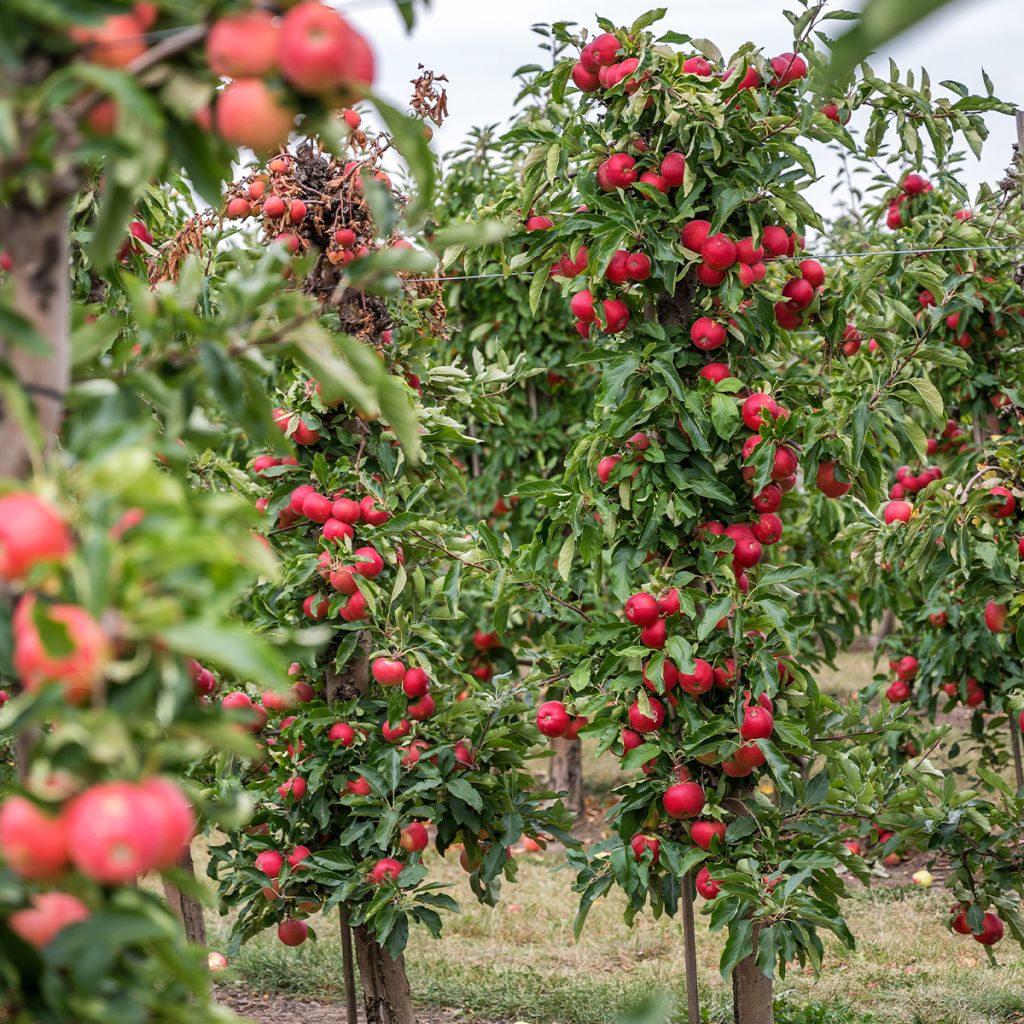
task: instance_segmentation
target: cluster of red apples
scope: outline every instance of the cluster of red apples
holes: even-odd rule
[[[162,777],[150,777],[139,782],[115,781],[96,784],[78,793],[66,792],[73,783],[56,780],[56,792],[47,794],[67,799],[58,813],[51,813],[24,796],[9,796],[0,807],[0,861],[13,873],[31,882],[52,883],[61,881],[71,870],[104,886],[131,885],[141,874],[172,868],[195,831],[195,817],[189,801],[176,783]],[[29,907],[11,914],[6,925],[25,942],[42,949],[64,928],[90,917],[89,909],[80,898],[58,890],[32,894]]]
[[[638,78],[633,76],[639,66],[640,60],[632,56],[620,61],[624,47],[618,37],[611,33],[602,33],[581,48],[580,57],[571,74],[574,84],[583,92],[595,92],[601,89],[610,89],[622,82],[626,94],[632,94],[651,78],[648,71]],[[779,88],[804,77],[808,71],[804,58],[792,53],[784,53],[770,60],[772,75],[768,84],[773,88]],[[709,84],[714,80],[728,86],[736,71],[731,67],[718,74],[707,59],[701,56],[682,58],[681,71]],[[760,88],[764,83],[761,74],[754,65],[747,65],[736,90]]]
[[[338,11],[315,0],[305,0],[292,7],[279,19],[266,10],[251,10],[228,16],[215,22],[207,37],[207,62],[215,75],[233,80],[217,95],[213,118],[218,134],[231,143],[265,153],[279,149],[288,137],[298,112],[288,95],[267,80],[278,74],[297,94],[313,97],[333,108],[344,106],[352,96],[371,86],[374,78],[374,57],[367,41]]]
[[[292,491],[288,503],[279,513],[277,523],[279,528],[291,527],[305,520],[320,527],[320,535],[327,543],[327,549],[319,554],[318,574],[335,591],[348,597],[337,613],[347,622],[363,621],[368,615],[367,601],[358,588],[357,578],[374,579],[384,571],[385,563],[379,552],[371,545],[354,547],[357,526],[377,528],[390,520],[390,513],[379,506],[375,495],[354,497],[342,489],[330,496],[319,493],[312,484],[301,484]],[[304,423],[301,416],[294,416],[281,408],[275,411],[276,422],[298,443],[311,446],[320,440],[320,433]],[[328,614],[331,601],[321,593],[311,593],[303,601],[303,615],[315,620],[323,620]],[[252,468],[258,475],[278,465],[296,465],[298,460],[267,455],[256,457]],[[264,511],[270,499],[260,498],[256,507]]]

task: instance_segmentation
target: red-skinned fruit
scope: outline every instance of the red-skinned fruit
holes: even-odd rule
[[[790,242],[789,236],[784,228],[777,226],[768,226],[762,229],[761,243],[768,258],[778,258],[788,254]]]
[[[983,945],[990,946],[995,944],[1001,940],[1004,934],[1004,925],[1000,918],[996,915],[992,913],[985,913],[981,933],[973,935],[974,940]]]
[[[384,563],[382,558],[375,548],[368,546],[354,549],[353,555],[355,563],[352,571],[368,579],[374,579],[383,571]]]
[[[211,71],[218,77],[239,78],[261,78],[275,69],[277,65],[279,39],[277,24],[269,12],[261,11],[249,11],[219,19],[211,26],[206,43],[206,59]]]
[[[621,52],[622,46],[617,37],[610,33],[604,33],[595,37],[589,45],[594,62],[599,66],[608,67],[616,63],[618,56]]]
[[[771,395],[756,391],[744,400],[741,407],[741,416],[745,425],[751,430],[755,432],[759,431],[762,425],[778,417],[781,411],[779,405]]]
[[[989,601],[986,605],[984,611],[984,620],[986,628],[991,632],[996,633],[1004,632],[1006,628],[1008,609],[1007,605],[993,601]]]
[[[589,71],[581,61],[574,65],[571,77],[574,84],[583,92],[588,93],[597,91],[600,86],[600,82],[597,73]]]
[[[782,293],[788,307],[796,311],[801,311],[807,308],[814,300],[815,292],[810,282],[802,278],[793,278],[788,281],[783,288]]]
[[[347,723],[340,722],[332,725],[328,732],[328,739],[344,747],[349,747],[354,743],[356,735],[355,731],[352,726]]]
[[[948,623],[948,614],[944,611],[940,611],[938,612],[929,614],[929,621],[932,626],[936,628],[944,628]]]
[[[783,495],[781,489],[775,484],[768,484],[759,492],[752,497],[752,506],[760,513],[773,513],[777,511],[781,504]]]
[[[665,155],[662,161],[660,169],[661,176],[670,187],[678,187],[682,185],[684,180],[686,163],[684,154],[674,151]]]
[[[823,267],[818,261],[811,259],[807,259],[800,262],[799,269],[804,280],[810,283],[814,289],[818,289],[823,286],[825,279],[825,272]]]
[[[1014,513],[1016,508],[1016,501],[1012,492],[1004,486],[994,486],[988,489],[989,500],[987,502],[987,510],[992,517],[998,519],[1011,517]]]
[[[382,724],[381,729],[382,734],[385,740],[390,743],[394,743],[406,737],[409,733],[411,729],[411,722],[403,717],[398,723],[392,726],[390,722],[386,721]]]
[[[755,537],[762,545],[771,545],[776,543],[782,538],[783,524],[780,518],[773,513],[762,513],[751,529]]]
[[[422,852],[427,846],[429,842],[429,833],[422,822],[413,821],[401,830],[399,845],[408,853],[415,853]]]
[[[714,683],[714,674],[710,663],[701,658],[694,658],[694,669],[693,673],[678,672],[678,682],[681,689],[691,696],[698,696],[707,692],[711,689]]]
[[[710,221],[699,219],[688,222],[680,232],[681,243],[691,252],[700,253],[702,246],[710,231],[711,225]]]
[[[625,603],[625,614],[627,621],[634,625],[642,627],[650,625],[658,620],[660,612],[657,599],[649,593],[641,592],[630,596]]]
[[[86,920],[91,916],[88,907],[76,897],[63,892],[53,891],[33,894],[29,897],[30,907],[12,913],[7,920],[9,929],[26,943],[38,949],[43,949],[65,928]]]
[[[73,545],[69,532],[59,512],[48,502],[28,492],[19,492],[0,497],[0,578],[9,581],[23,577],[37,564],[47,561],[59,561],[71,553]]]
[[[390,511],[377,507],[376,498],[372,495],[365,495],[360,502],[360,511],[362,521],[374,527],[384,525],[390,518]]]
[[[46,813],[29,800],[19,795],[10,795],[0,806],[0,857],[8,869],[23,878],[34,880],[54,880],[64,872],[68,857],[66,832],[63,820]]]
[[[577,320],[589,323],[596,319],[596,313],[594,307],[594,299],[592,293],[588,290],[582,290],[574,294],[570,300],[570,311]]]
[[[643,734],[652,732],[659,728],[664,721],[665,715],[664,707],[658,699],[648,697],[648,702],[650,706],[650,714],[645,713],[641,708],[639,702],[634,702],[630,706],[628,712],[628,718],[630,726],[635,732]]]
[[[279,924],[277,932],[279,941],[286,946],[295,947],[302,945],[308,937],[309,925],[304,921],[288,918]]]
[[[382,857],[373,867],[370,872],[370,879],[378,885],[382,885],[386,882],[397,882],[399,874],[404,866],[400,860],[396,860],[392,857]]]
[[[162,852],[163,829],[154,805],[134,784],[126,782],[109,782],[92,786],[74,798],[63,813],[69,856],[77,869],[88,878],[109,885],[125,885],[157,865]]]
[[[660,841],[656,837],[637,834],[630,840],[630,846],[637,862],[642,860],[646,851],[651,850],[651,864],[657,864],[660,856]]]
[[[885,506],[883,512],[883,519],[886,524],[899,523],[908,523],[912,515],[913,507],[909,502],[903,501],[890,501]]]
[[[371,792],[371,787],[366,778],[360,775],[353,779],[346,782],[346,788],[350,794],[357,796],[368,796]]]
[[[411,667],[404,674],[402,682],[403,691],[408,698],[417,699],[424,696],[429,691],[429,676],[421,667]]]
[[[692,818],[701,813],[707,803],[704,788],[695,782],[685,781],[670,786],[663,795],[663,805],[666,812],[669,816],[678,819]]]
[[[851,488],[851,482],[845,482],[837,478],[836,471],[840,468],[836,462],[829,461],[820,463],[816,472],[816,486],[827,498],[839,498],[846,494]]]
[[[679,613],[680,609],[680,595],[677,588],[673,587],[669,589],[657,599],[657,603],[659,612],[662,617],[668,617]]]
[[[711,900],[715,898],[720,892],[720,886],[712,877],[708,868],[705,864],[698,873],[695,879],[695,886],[696,890],[704,899]]]
[[[542,703],[538,708],[536,714],[536,722],[538,730],[544,735],[550,737],[559,737],[564,735],[570,724],[570,717],[562,701],[553,700]]]
[[[279,66],[285,79],[301,92],[316,94],[328,93],[347,83],[355,81],[371,84],[373,76],[373,59],[365,42],[338,12],[314,0],[306,0],[287,11],[280,23]]]
[[[716,383],[729,379],[732,375],[728,365],[724,363],[715,362],[706,364],[698,373],[698,376]]]
[[[774,720],[771,712],[759,706],[752,706],[745,709],[743,722],[740,727],[740,735],[747,740],[764,739],[770,736],[774,727]]]
[[[713,235],[709,235],[704,239],[700,251],[702,261],[716,270],[726,270],[737,261],[737,246],[724,232]]]
[[[429,693],[426,693],[418,699],[409,703],[406,710],[409,718],[415,721],[424,721],[431,717],[436,711],[436,704],[433,698]]]
[[[693,823],[690,830],[690,838],[700,849],[709,850],[713,839],[717,836],[721,842],[725,842],[726,824],[719,822],[701,820]]]
[[[696,275],[698,282],[704,286],[712,288],[717,287],[723,283],[727,276],[726,271],[716,269],[706,264],[701,264],[697,266]],[[741,267],[741,280],[743,276]]]
[[[699,349],[703,351],[715,350],[726,342],[726,331],[724,326],[707,317],[702,317],[697,319],[691,327],[690,336],[692,343]]]
[[[406,672],[406,667],[400,660],[383,657],[378,657],[371,663],[371,672],[375,680],[383,686],[389,687],[398,685],[402,683]]]
[[[652,623],[641,630],[640,637],[641,643],[650,648],[655,649],[659,649],[663,648],[667,639],[667,631],[665,623],[662,618],[657,621]]]
[[[254,78],[240,78],[229,83],[217,96],[214,111],[214,122],[218,134],[232,145],[249,147],[259,153],[271,152],[278,149],[286,142],[296,115],[295,109],[282,100],[264,81]]]
[[[749,236],[739,240],[736,244],[737,252],[737,259],[741,264],[751,265],[759,263],[763,260],[765,253],[764,247],[760,245],[755,246],[753,238]]]
[[[22,687],[32,693],[44,685],[59,684],[63,686],[66,698],[70,703],[80,704],[90,696],[102,678],[110,655],[110,643],[103,629],[86,610],[75,605],[55,604],[40,610],[49,621],[62,625],[66,630],[69,649],[63,654],[52,654],[45,644],[36,623],[36,598],[29,593],[18,602],[13,617],[13,663]]]

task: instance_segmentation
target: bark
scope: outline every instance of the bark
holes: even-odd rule
[[[69,315],[70,305],[69,232],[65,197],[58,194],[44,210],[33,209],[26,204],[0,210],[0,236],[13,262],[13,306],[48,344],[47,353],[37,354],[6,340],[0,343],[0,355],[35,407],[39,435],[44,451],[53,446],[63,416],[64,400],[70,377]],[[31,455],[34,445],[12,407],[6,401],[0,409],[0,477],[25,479],[33,468]]]
[[[555,756],[550,760],[549,771],[549,787],[556,792],[565,793],[564,804],[572,813],[579,814],[584,809],[584,794],[581,743],[577,740],[556,737],[551,739],[551,746]]]
[[[164,879],[163,886],[165,899],[170,909],[181,922],[188,941],[193,944],[205,946],[207,942],[204,914],[202,904],[193,897],[183,892]],[[195,874],[193,861],[190,847],[186,847],[176,865],[194,878]]]
[[[359,926],[353,929],[363,997],[366,1024],[416,1024],[409,985],[405,970],[404,957],[393,959],[387,951],[376,942],[366,926]]]
[[[895,614],[891,608],[887,608],[884,613],[878,628],[876,632],[871,639],[871,648],[874,649],[892,632],[895,627]]]
[[[762,973],[753,955],[739,962],[733,972],[732,980],[734,1007],[734,1024],[774,1024],[773,1001],[773,981]],[[754,929],[754,946],[755,954],[757,947],[757,927]]]

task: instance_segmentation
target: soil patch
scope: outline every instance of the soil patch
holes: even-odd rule
[[[220,987],[217,992],[218,1002],[239,1015],[261,1024],[346,1024],[346,1010],[344,1004],[256,992],[241,984],[228,984]],[[417,1024],[512,1024],[511,1019],[485,1021],[464,1010],[444,1009],[417,1010]],[[365,1018],[360,1011],[358,1021],[363,1022]]]

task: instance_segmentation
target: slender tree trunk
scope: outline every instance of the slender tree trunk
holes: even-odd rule
[[[549,785],[553,791],[567,793],[564,801],[566,808],[576,814],[582,813],[584,805],[584,795],[581,747],[580,741],[556,736],[550,742],[555,755],[549,762]]]
[[[891,608],[887,608],[884,613],[881,621],[877,630],[871,639],[871,648],[874,649],[892,632],[895,626],[895,614]]]
[[[773,1001],[773,981],[762,973],[753,955],[739,962],[733,972],[732,980],[734,1007],[734,1024],[774,1024]],[[754,934],[754,949],[756,954],[758,929],[755,925]]]
[[[183,892],[165,880],[163,884],[165,899],[170,909],[181,922],[188,941],[193,944],[205,946],[207,942],[204,914],[202,904],[193,897]],[[186,847],[176,865],[194,878],[195,871],[190,847]]]
[[[404,957],[393,959],[387,951],[375,941],[366,926],[357,926],[353,931],[362,989],[366,1024],[416,1024],[409,985],[405,970]]]
[[[13,262],[13,308],[25,318],[49,347],[45,353],[34,352],[11,341],[3,341],[0,353],[35,409],[38,433],[34,442],[26,432],[23,421],[7,400],[0,408],[0,477],[24,479],[31,474],[33,448],[48,449],[54,444],[63,415],[64,401],[70,378],[69,318],[70,304],[69,234],[66,199],[59,194],[46,209],[38,210],[26,204],[0,209],[0,237]]]

